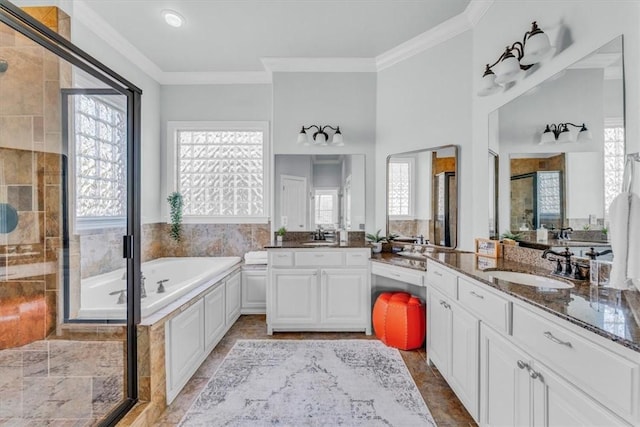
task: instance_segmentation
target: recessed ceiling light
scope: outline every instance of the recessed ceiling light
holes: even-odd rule
[[[184,18],[178,13],[172,10],[163,10],[162,15],[166,23],[171,26],[177,28],[182,26],[184,22]]]

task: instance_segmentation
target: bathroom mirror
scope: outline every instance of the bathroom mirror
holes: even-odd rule
[[[365,230],[365,155],[275,155],[274,174],[274,230],[284,226],[288,231],[310,231],[318,229],[331,230],[338,228],[357,231]]]
[[[608,226],[608,206],[620,190],[625,154],[623,46],[621,35],[587,56],[491,113],[489,119],[489,144],[498,147],[499,161],[499,193],[503,197],[498,197],[499,231],[521,231],[537,229],[542,223],[548,228],[561,226],[589,232],[581,240],[597,241],[607,237],[601,231]],[[540,144],[545,127],[569,122],[578,126],[567,125],[568,134],[546,133],[551,142]],[[579,132],[584,124],[589,132]]]
[[[453,145],[390,155],[387,159],[387,235],[396,235],[399,241],[427,241],[434,245],[453,248],[457,246],[458,200],[458,147]]]

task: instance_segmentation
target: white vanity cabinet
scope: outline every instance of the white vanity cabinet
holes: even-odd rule
[[[472,416],[483,426],[619,426],[640,425],[640,355],[593,333],[538,309],[456,271],[431,261],[427,265],[428,308],[427,337],[427,355],[430,362],[436,365]]]
[[[370,307],[370,274],[368,266],[371,251],[367,248],[333,248],[329,249],[269,249],[267,293],[267,325],[269,335],[276,331],[364,331],[371,334]]]
[[[243,267],[242,274],[242,295],[241,314],[262,314],[266,313],[266,286],[267,274],[266,265],[263,266],[252,268]]]

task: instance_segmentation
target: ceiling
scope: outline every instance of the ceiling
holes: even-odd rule
[[[463,12],[470,0],[83,0],[86,5],[163,72],[252,72],[265,70],[260,58],[373,58]],[[180,28],[173,28],[164,23],[160,13],[164,9],[173,9],[185,17],[186,23]]]

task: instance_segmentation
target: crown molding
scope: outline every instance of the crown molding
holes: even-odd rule
[[[375,58],[377,71],[383,70],[446,41],[473,28],[479,21],[495,0],[472,0],[462,13],[453,17],[431,29],[379,55]]]
[[[261,61],[265,69],[269,72],[377,72],[375,58],[303,58],[296,58],[264,57]]]
[[[163,71],[153,62],[104,20],[103,18],[87,5],[85,0],[74,0],[73,5],[72,17],[84,25],[91,31],[104,41],[114,48],[118,52],[139,68],[153,79],[160,82],[162,77]]]
[[[272,76],[270,72],[264,71],[256,71],[254,72],[162,72],[159,83],[163,85],[204,85],[208,84],[215,85],[246,84],[272,84]]]

